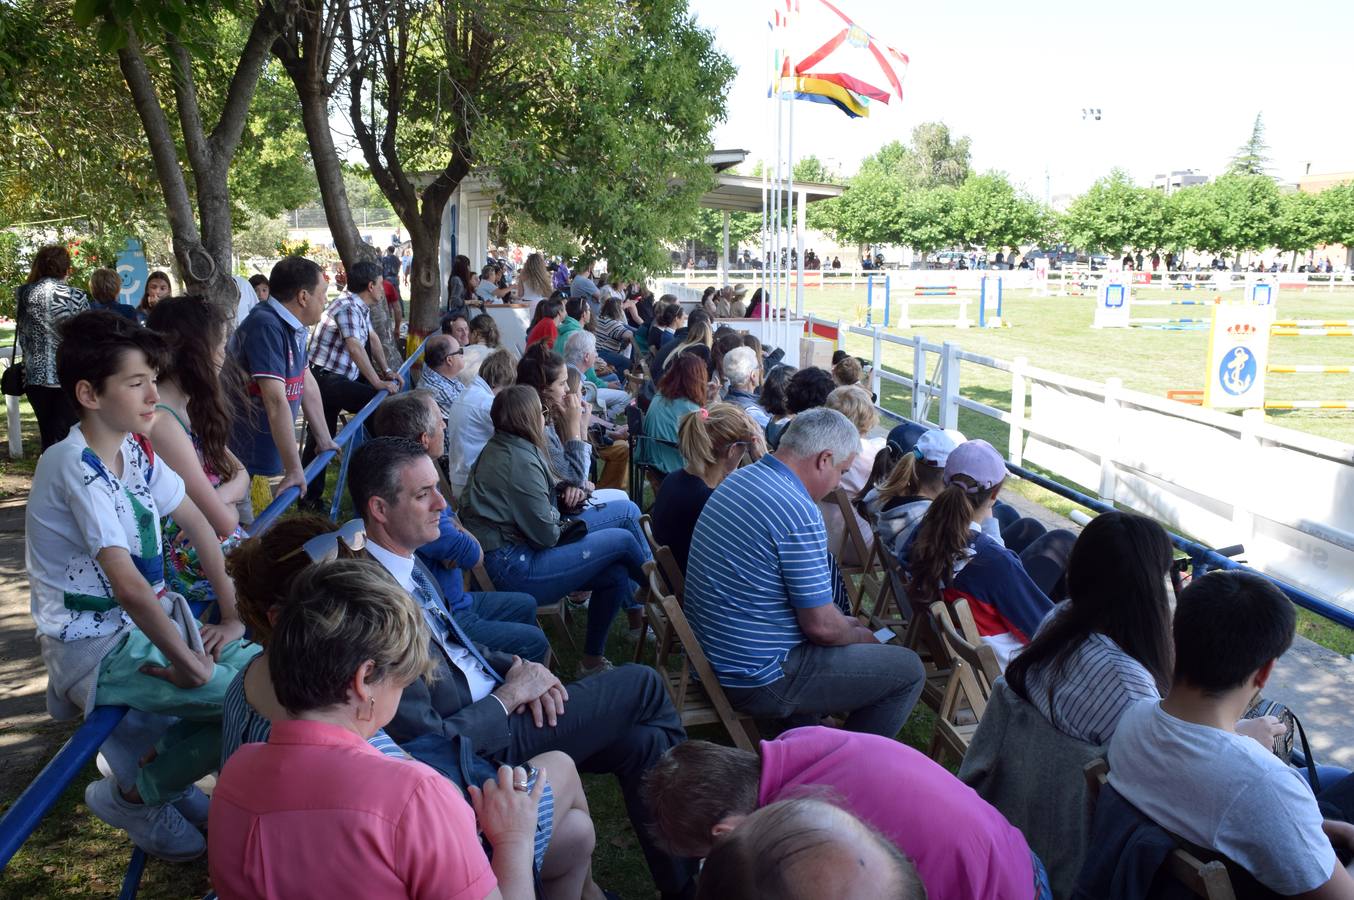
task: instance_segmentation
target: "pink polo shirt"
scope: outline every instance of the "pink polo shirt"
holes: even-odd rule
[[[780,799],[821,794],[826,787],[828,800],[834,800],[892,841],[914,863],[931,900],[1030,900],[1035,896],[1033,862],[1024,836],[990,805],[940,765],[906,745],[878,736],[820,727],[802,727],[785,732],[774,740],[761,742],[762,768],[758,805],[764,806]]]
[[[290,897],[437,898],[448,900],[481,900],[498,886],[478,839],[474,813],[453,785],[427,765],[385,757],[355,733],[337,726],[308,721],[275,721],[268,742],[243,745],[224,765],[210,805],[208,840],[210,877],[221,899]]]

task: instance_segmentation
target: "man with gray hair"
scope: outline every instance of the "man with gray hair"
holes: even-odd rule
[[[569,335],[565,341],[562,354],[567,365],[577,370],[587,382],[596,385],[597,402],[604,408],[607,420],[612,420],[621,413],[629,402],[630,396],[626,391],[600,386],[594,381],[597,377],[594,372],[591,379],[587,377],[597,360],[595,335],[588,331],[579,329]]]
[[[836,607],[826,531],[817,503],[834,490],[860,450],[859,431],[844,415],[832,409],[815,408],[796,415],[782,435],[778,450],[729,475],[710,498],[696,523],[686,575],[684,610],[732,706],[757,718],[813,724],[829,713],[847,711],[846,729],[894,738],[905,723],[924,685],[924,670],[916,654],[904,647],[879,643],[869,628]]]
[[[425,348],[424,363],[418,386],[431,392],[441,413],[445,428],[448,424],[453,406],[465,390],[465,385],[458,377],[464,367],[464,350],[456,339],[448,335],[435,335],[428,340]],[[445,470],[446,456],[444,452],[437,461]]]
[[[729,385],[723,400],[745,410],[758,426],[764,429],[770,420],[770,416],[760,404],[754,392],[760,379],[760,369],[756,351],[749,347],[743,346],[732,349],[724,355],[722,363],[722,372]]]

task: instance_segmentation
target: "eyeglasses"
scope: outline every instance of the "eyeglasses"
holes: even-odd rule
[[[315,563],[336,560],[339,556],[339,546],[346,548],[350,554],[356,554],[365,548],[365,523],[361,518],[350,520],[335,531],[319,535],[307,541],[300,547],[284,555],[277,562],[283,562],[303,552]]]
[[[459,349],[446,355],[449,356],[464,355],[464,349]]]

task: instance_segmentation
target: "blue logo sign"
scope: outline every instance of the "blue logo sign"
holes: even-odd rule
[[[1246,393],[1255,384],[1257,373],[1257,366],[1254,354],[1245,347],[1239,346],[1224,355],[1218,374],[1220,384],[1227,393],[1236,396]]]
[[[140,302],[149,273],[146,259],[140,242],[134,238],[128,238],[124,248],[116,257],[116,269],[121,279],[122,285],[119,296],[119,302],[135,306]]]

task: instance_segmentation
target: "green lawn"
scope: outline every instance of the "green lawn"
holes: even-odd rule
[[[1036,297],[1024,290],[1005,292],[1004,318],[1010,327],[987,329],[932,326],[889,332],[905,336],[921,334],[933,343],[954,342],[964,350],[1009,361],[1024,356],[1033,366],[1099,382],[1118,376],[1127,388],[1163,397],[1172,389],[1201,389],[1204,385],[1208,331],[1171,332],[1136,328],[1098,331],[1091,328],[1094,297]],[[1354,365],[1354,337],[1273,337],[1270,361],[1275,364]],[[1276,375],[1269,375],[1268,400],[1354,400],[1354,375]],[[1322,291],[1281,293],[1278,305],[1279,319],[1354,320],[1354,291]],[[1354,443],[1354,412],[1324,411],[1270,411],[1270,422],[1294,429]],[[863,286],[853,290],[846,287],[806,288],[805,310],[817,316],[862,324],[866,294]],[[1009,409],[1010,376],[966,361],[961,367],[962,394],[1002,409]],[[886,368],[911,376],[911,350],[886,344],[882,360]],[[1195,307],[1145,307],[1135,310],[1135,316],[1201,317],[1209,311]],[[866,337],[849,335],[846,347],[854,354],[869,359],[872,341]],[[940,318],[953,308],[924,307],[914,310],[914,317]],[[1171,299],[1171,292],[1159,289],[1135,292],[1135,299]],[[875,323],[882,322],[882,292],[875,291]],[[998,446],[1004,448],[1006,427],[994,422],[1002,439]],[[970,316],[977,321],[977,301],[970,305]],[[1185,300],[1207,297],[1202,291],[1185,296]],[[884,390],[886,401],[898,399],[893,391]],[[987,428],[979,427],[977,435],[986,437]],[[906,407],[885,405],[903,412]],[[961,412],[965,424],[972,420]]]

